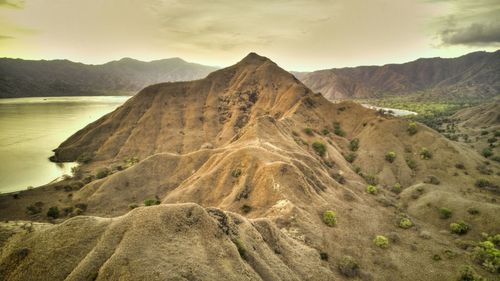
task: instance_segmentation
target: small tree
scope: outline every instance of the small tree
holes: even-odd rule
[[[327,226],[332,227],[336,225],[337,221],[336,212],[335,212],[331,210],[328,210],[323,213],[323,221]]]
[[[325,155],[326,151],[326,146],[322,143],[318,141],[314,141],[316,142],[313,142],[312,146],[315,151],[319,156],[323,157]]]
[[[408,128],[407,130],[409,134],[409,135],[413,135],[417,133],[418,129],[417,131],[417,124],[414,122],[412,122],[408,124]]]
[[[391,151],[387,153],[386,153],[385,157],[386,161],[391,162],[389,163],[393,163],[396,158],[396,153],[392,151]]]

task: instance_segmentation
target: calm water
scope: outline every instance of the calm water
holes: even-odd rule
[[[103,96],[99,97],[57,97],[0,99],[0,193],[12,192],[25,189],[29,186],[37,186],[45,184],[57,179],[65,174],[69,174],[74,163],[56,164],[49,161],[53,149],[78,130],[124,103],[130,97],[116,96]]]

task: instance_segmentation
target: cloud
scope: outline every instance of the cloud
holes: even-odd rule
[[[447,12],[435,18],[433,24],[437,37],[440,41],[440,45],[445,45],[449,46],[453,45],[476,46],[498,46],[500,43],[500,24],[498,20],[500,17],[500,1],[494,0],[478,0],[474,1],[464,0],[434,0],[429,2],[438,3],[447,7]]]
[[[0,35],[0,40],[3,40],[14,39],[14,37],[5,35]]]
[[[456,44],[471,45],[481,45],[496,44],[500,43],[500,23],[492,23],[487,25],[482,23],[475,23],[463,28],[458,28],[445,30],[441,32],[440,36],[443,43],[450,45]]]
[[[24,5],[24,1],[18,0],[0,0],[0,7],[17,8],[19,9],[23,7]]]

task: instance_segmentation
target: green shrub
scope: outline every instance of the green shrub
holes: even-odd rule
[[[421,159],[427,160],[431,159],[433,155],[431,151],[430,151],[426,148],[422,148],[420,152],[420,155]]]
[[[482,155],[486,158],[487,158],[493,155],[493,150],[490,148],[484,148],[482,151]]]
[[[467,209],[467,212],[472,215],[478,215],[480,213],[479,209],[478,209],[474,207],[471,207]]]
[[[41,213],[42,209],[42,204],[37,204],[38,202],[36,203],[31,205],[27,207],[26,206],[26,211],[28,215],[34,215],[40,213]]]
[[[339,184],[344,184],[346,182],[345,177],[338,173],[334,173],[330,175],[332,176],[332,178],[336,180]]]
[[[375,176],[367,174],[362,173],[361,175],[366,182],[370,185],[376,185],[378,184],[378,180]]]
[[[392,151],[388,152],[387,152],[385,156],[385,160],[391,163],[393,163],[396,158],[396,153]]]
[[[240,209],[241,211],[246,214],[250,212],[251,212],[252,208],[250,205],[244,204],[240,207]]]
[[[350,163],[353,163],[357,157],[358,156],[354,153],[352,152],[350,153],[349,153],[343,157]]]
[[[481,131],[481,134],[482,136],[490,134],[489,133],[489,132],[485,130]]]
[[[459,235],[463,235],[467,233],[469,231],[470,227],[470,225],[469,225],[463,221],[458,221],[454,223],[452,223],[450,224],[450,228],[451,232]]]
[[[358,264],[353,257],[349,256],[343,256],[338,266],[339,271],[345,276],[348,277],[354,277],[358,275],[359,273],[359,266]]]
[[[500,137],[500,131],[495,131],[494,136],[496,137]]]
[[[247,252],[246,248],[244,244],[240,239],[235,238],[231,240],[235,245],[237,247],[238,253],[241,255],[239,256],[245,260],[247,259]]]
[[[388,248],[389,244],[389,240],[385,237],[386,236],[378,235],[374,238],[373,242],[375,245],[381,248]]]
[[[350,150],[354,152],[358,150],[359,148],[359,139],[355,138],[356,139],[351,140],[349,146]]]
[[[96,177],[97,179],[101,179],[107,177],[109,174],[109,170],[107,168],[103,168],[101,169],[97,172]]]
[[[322,131],[323,136],[324,135],[328,135],[329,134],[329,130],[326,128],[325,127]]]
[[[443,219],[447,219],[452,217],[452,211],[450,209],[443,207],[439,209],[440,218]]]
[[[130,157],[125,159],[124,158],[125,168],[127,168],[131,167],[139,162],[139,158],[137,157]]]
[[[336,212],[329,210],[328,210],[323,213],[323,221],[327,226],[332,227],[336,225],[337,221]]]
[[[328,253],[324,252],[320,252],[320,259],[326,261],[330,258],[329,257]]]
[[[408,126],[407,130],[409,134],[409,135],[413,135],[417,133],[418,129],[417,131],[417,124],[414,122],[412,122],[408,124]]]
[[[305,133],[310,136],[313,136],[314,134],[312,129],[310,128],[306,128],[304,129],[304,133]]]
[[[478,275],[475,271],[471,266],[465,266],[461,268],[459,276],[457,279],[457,281],[487,281],[486,279]]]
[[[312,146],[315,151],[319,156],[323,157],[325,155],[326,151],[326,146],[322,143],[318,141],[316,141],[312,143]]]
[[[232,176],[233,177],[238,178],[241,174],[242,173],[241,169],[237,168],[237,169],[232,170],[231,174]]]
[[[402,218],[401,218],[399,223],[399,227],[405,229],[411,228],[413,225],[412,221],[408,218],[404,217]]]
[[[144,205],[147,206],[159,205],[161,203],[160,200],[159,200],[155,198],[156,199],[148,198],[150,199],[145,199],[144,201]]]
[[[366,189],[366,192],[370,194],[377,194],[378,192],[378,188],[376,186],[372,185],[368,185]]]
[[[84,152],[77,157],[76,162],[80,163],[81,164],[86,164],[93,160],[93,154],[88,152]]]
[[[392,186],[391,191],[397,194],[399,194],[401,192],[402,188],[401,184],[400,183],[396,183]]]
[[[487,141],[489,143],[493,143],[497,142],[497,138],[495,137],[491,137],[493,138],[488,138]]]
[[[473,253],[473,258],[477,263],[481,265],[487,270],[493,273],[500,273],[500,250],[496,244],[489,240],[481,242],[474,248]]]
[[[57,206],[53,206],[52,208],[51,206],[47,212],[47,217],[54,219],[58,218],[60,216],[60,212]]]

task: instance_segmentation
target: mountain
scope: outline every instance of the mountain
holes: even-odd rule
[[[500,50],[492,53],[484,52],[475,52],[456,58],[449,59],[437,58],[419,59],[415,61],[402,64],[390,64],[382,66],[361,66],[357,67],[322,70],[306,73],[296,73],[297,77],[307,86],[315,92],[321,92],[328,100],[345,99],[356,99],[377,98],[393,96],[403,96],[418,93],[424,94],[427,99],[481,99],[493,97],[500,93]]]
[[[354,102],[331,103],[321,95],[314,93],[292,75],[267,58],[251,53],[238,63],[195,81],[162,83],[146,87],[120,107],[77,132],[55,149],[54,161],[82,161],[72,178],[14,194],[0,195],[0,280],[348,280],[455,280],[464,264],[486,277],[496,277],[485,266],[471,261],[470,255],[484,233],[495,235],[500,226],[497,175],[482,175],[476,168],[485,159],[469,147],[450,141],[432,129],[366,108]],[[497,174],[500,166],[491,162],[490,167]],[[474,186],[479,178],[482,185]]]
[[[0,98],[15,97],[56,96],[103,95],[132,94],[146,86],[160,82],[193,80],[202,78],[218,68],[186,62],[180,58],[175,58],[145,62],[127,58],[100,65],[87,65],[66,60],[40,61],[0,58]]]

